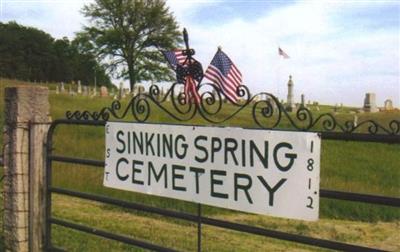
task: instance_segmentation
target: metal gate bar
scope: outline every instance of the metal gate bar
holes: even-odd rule
[[[55,218],[50,218],[50,223],[69,228],[83,232],[91,234],[105,238],[121,242],[127,244],[155,251],[175,252],[177,250],[170,249],[149,243],[127,237],[128,236],[119,235],[102,230],[97,228],[93,228],[74,223],[59,219]]]
[[[385,135],[357,133],[352,133],[330,132],[321,132],[321,139],[324,140],[330,140],[349,141],[366,142],[385,143],[396,144],[400,144],[400,135]]]
[[[370,251],[379,251],[379,250],[361,246],[332,241],[309,237],[272,230],[236,223],[226,221],[202,216],[200,216],[201,223],[223,228],[227,228],[232,230],[274,238],[325,248],[331,249],[351,251],[357,250]],[[197,215],[169,210],[148,206],[142,204],[125,201],[98,195],[69,190],[60,188],[50,188],[51,192],[64,195],[113,205],[133,210],[145,211],[146,212],[180,219],[193,222],[197,222],[199,218]]]
[[[320,189],[320,197],[332,199],[344,200],[351,201],[373,204],[400,207],[400,198],[391,197],[376,195],[355,193],[349,192],[340,191],[324,189]],[[47,158],[53,161],[67,163],[79,164],[92,166],[100,168],[104,168],[105,162],[98,160],[93,160],[78,158],[51,155]]]

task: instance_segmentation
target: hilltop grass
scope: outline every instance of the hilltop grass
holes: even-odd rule
[[[320,206],[321,220],[315,223],[303,222],[246,214],[239,212],[204,206],[204,213],[214,218],[221,218],[269,228],[318,237],[368,245],[384,249],[399,249],[398,238],[395,234],[400,224],[400,211],[395,208],[333,200],[321,199]],[[343,141],[324,141],[321,150],[321,188],[353,192],[400,197],[399,177],[400,145]],[[81,223],[93,224],[105,229],[109,229],[150,241],[183,250],[195,250],[195,227],[191,224],[157,218],[141,213],[127,211],[112,207],[64,197],[56,196],[54,203],[54,215]],[[193,203],[106,188],[102,186],[103,173],[101,169],[78,165],[54,163],[53,185],[75,190],[111,196],[122,199],[184,212],[196,213],[196,207]],[[104,160],[104,129],[100,127],[76,126],[59,126],[55,133],[54,140],[54,154],[68,156]],[[256,250],[274,250],[278,251],[291,250],[311,250],[312,248],[244,234],[207,227],[203,235],[209,238],[205,246],[207,251]],[[119,244],[55,226],[53,236],[57,244],[70,244],[71,251],[85,251],[99,248],[103,251],[131,250]],[[111,98],[94,98],[78,96],[56,95],[52,91],[50,98],[52,119],[64,118],[66,110],[97,111],[113,102]],[[358,114],[359,122],[368,119],[372,119],[384,125],[394,118],[400,118],[400,111],[390,113]],[[252,128],[257,127],[252,120],[247,120],[252,111],[246,109],[224,125]],[[178,123],[156,107],[152,107],[150,122],[163,122]],[[18,82],[0,79],[0,127],[4,119],[3,90],[4,86],[20,84]],[[336,116],[340,122],[352,119],[353,115],[346,113],[355,109],[343,107]],[[190,123],[204,125],[209,124],[201,118],[195,117]],[[320,105],[320,113],[332,111],[332,107]],[[291,127],[289,122],[284,118],[280,126],[287,129]],[[118,218],[122,215],[135,225],[128,225]],[[345,230],[348,225],[360,232],[354,235],[353,230]],[[240,247],[226,247],[229,242]],[[154,233],[158,234],[152,238],[145,232]],[[163,231],[164,226],[168,226],[172,231]],[[122,108],[126,106],[128,99],[124,99]],[[229,108],[219,115],[229,114]],[[55,86],[51,84],[49,89],[54,90]],[[150,231],[141,232],[147,227]],[[366,131],[365,126],[359,131]]]

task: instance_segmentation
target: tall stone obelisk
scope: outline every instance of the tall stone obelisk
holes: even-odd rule
[[[289,76],[288,87],[287,102],[286,106],[286,110],[290,112],[294,110],[295,109],[295,105],[293,99],[293,84],[292,77],[291,75]]]

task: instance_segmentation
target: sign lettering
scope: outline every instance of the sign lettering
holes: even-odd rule
[[[147,124],[115,122],[107,122],[104,185],[108,187],[167,197],[253,213],[307,220],[317,220],[319,204],[319,184],[320,138],[317,133],[233,128]]]

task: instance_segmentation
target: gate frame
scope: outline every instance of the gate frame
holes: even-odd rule
[[[227,121],[232,118],[246,107],[252,106],[252,118],[257,125],[265,129],[275,129],[285,116],[297,131],[321,132],[321,140],[336,140],[400,144],[400,121],[394,120],[389,123],[389,129],[371,120],[364,121],[357,125],[347,122],[343,125],[339,124],[330,113],[321,114],[314,120],[311,112],[306,107],[301,107],[297,110],[295,119],[287,112],[275,96],[266,92],[255,95],[265,95],[267,99],[255,101],[255,96],[250,97],[247,87],[239,86],[237,93],[242,97],[247,97],[242,104],[232,106],[237,110],[221,120],[215,118],[222,107],[221,91],[213,84],[206,84],[217,90],[218,100],[215,96],[208,99],[202,96],[202,104],[186,103],[182,93],[175,96],[174,90],[179,83],[175,83],[164,97],[160,97],[159,87],[152,85],[148,94],[138,94],[133,96],[125,109],[121,110],[122,106],[121,101],[114,101],[110,107],[102,108],[99,112],[79,111],[67,111],[66,115],[67,119],[55,120],[50,127],[48,134],[46,172],[47,203],[46,208],[46,245],[49,250],[55,249],[51,243],[51,225],[54,224],[144,248],[159,251],[173,251],[172,249],[124,236],[58,219],[51,217],[51,194],[55,193],[146,212],[179,219],[197,223],[197,251],[201,251],[201,228],[203,224],[288,241],[324,248],[348,251],[360,250],[367,251],[378,251],[377,249],[356,245],[293,234],[232,222],[201,216],[201,204],[197,204],[197,215],[168,210],[102,196],[53,187],[51,183],[51,170],[53,161],[76,164],[104,167],[104,161],[52,155],[53,135],[54,131],[58,125],[71,125],[104,126],[111,117],[115,118],[119,121],[125,118],[130,112],[137,122],[147,123],[150,113],[150,101],[172,118],[182,122],[188,122],[197,114],[207,121],[214,124],[219,124]],[[346,192],[331,190],[320,189],[320,197],[334,199],[390,206],[400,207],[400,198]],[[259,110],[264,119],[277,118],[272,127],[267,127],[256,117]],[[174,112],[162,105],[167,100],[167,96],[171,96],[171,102]],[[354,133],[363,125],[368,125],[368,133]],[[323,127],[323,131],[312,131],[319,122]],[[206,106],[213,106],[218,109],[213,112],[207,109]],[[301,125],[295,122],[296,119],[304,124]],[[211,91],[204,94],[212,95]],[[186,106],[185,111],[181,108]],[[198,88],[202,88],[202,83]],[[376,134],[380,132],[385,134]]]

